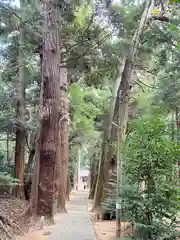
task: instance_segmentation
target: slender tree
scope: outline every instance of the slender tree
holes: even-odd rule
[[[17,121],[16,134],[15,155],[15,177],[19,180],[19,184],[16,187],[15,192],[15,196],[19,198],[24,198],[24,167],[25,147],[25,139],[26,135],[25,130],[25,75],[24,56],[23,52],[24,40],[24,32],[23,28],[20,28],[19,38],[18,55],[17,59],[18,65],[18,74],[17,89],[18,93],[17,108],[16,113]],[[20,0],[20,10],[23,11],[24,5]]]
[[[104,126],[104,131],[102,144],[101,149],[101,155],[99,163],[99,169],[98,174],[96,187],[94,195],[94,199],[93,210],[100,207],[103,197],[103,195],[104,185],[105,187],[108,180],[108,176],[107,171],[108,173],[108,168],[110,165],[110,159],[108,159],[108,155],[110,148],[111,133],[113,120],[114,110],[117,93],[118,87],[119,89],[120,80],[119,75],[118,77],[114,83],[112,96],[109,108],[108,118],[107,119],[106,126]]]
[[[61,104],[60,125],[59,129],[60,145],[60,157],[59,155],[60,161],[60,169],[59,173],[60,173],[59,177],[60,181],[58,199],[58,211],[61,212],[66,212],[66,208],[65,204],[66,198],[67,189],[68,173],[68,117],[68,89],[67,74],[67,70],[64,66],[61,70],[60,84]]]
[[[132,45],[129,51],[129,53],[125,61],[123,71],[122,70],[121,82],[118,91],[117,97],[118,109],[119,114],[118,115],[118,130],[117,153],[117,199],[119,198],[121,194],[121,189],[123,172],[122,165],[123,167],[121,151],[126,137],[126,133],[128,118],[128,109],[130,94],[132,87],[132,80],[131,78],[132,72],[138,51],[140,42],[140,37],[144,29],[152,3],[152,0],[150,0],[146,2],[144,10],[142,14],[140,22],[136,32],[135,33],[133,38]],[[117,222],[116,237],[120,238],[121,234],[121,224],[120,211],[119,204],[116,204],[116,214]],[[120,187],[119,185],[120,182]]]

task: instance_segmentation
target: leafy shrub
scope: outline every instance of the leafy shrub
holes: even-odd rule
[[[177,213],[179,210],[179,205],[178,201],[179,191],[176,184],[177,169],[175,169],[176,163],[180,156],[180,149],[178,145],[169,138],[166,124],[158,118],[157,119],[144,121],[136,121],[134,131],[129,137],[125,149],[125,167],[124,165],[126,179],[122,189],[123,205],[124,211],[128,220],[134,224],[135,232],[134,236],[138,239],[158,240],[162,239],[171,240],[176,239],[179,234],[177,230],[177,222],[178,218]],[[142,187],[142,182],[145,185]]]
[[[116,200],[117,199],[113,198],[110,197],[106,199],[102,204],[103,209],[104,209],[106,214],[109,214],[109,218],[112,219],[116,216]],[[107,220],[109,220],[108,218]]]

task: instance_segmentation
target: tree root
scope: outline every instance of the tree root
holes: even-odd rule
[[[99,207],[95,208],[92,208],[91,211],[92,217],[94,221],[102,221],[103,219],[104,212],[102,208],[103,207]]]
[[[20,216],[22,217],[31,216],[32,216],[31,208],[31,204],[29,204],[25,210],[24,210]]]
[[[10,219],[8,219],[10,218],[4,215],[5,214],[0,213],[0,220],[1,226],[3,229],[4,230],[5,230],[6,232],[7,228],[12,227],[13,229],[17,229],[20,233],[23,233],[19,226]],[[6,228],[3,227],[4,225],[5,227]]]
[[[0,228],[2,229],[1,233],[2,231],[5,236],[5,239],[8,239],[6,238],[10,239],[14,239],[12,233],[10,231],[8,226],[6,226],[0,219]]]

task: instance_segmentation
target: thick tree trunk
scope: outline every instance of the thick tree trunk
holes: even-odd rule
[[[61,79],[60,83],[61,95],[61,105],[60,124],[60,139],[61,143],[60,158],[60,185],[58,199],[58,212],[67,212],[65,204],[66,198],[67,189],[68,169],[68,118],[69,120],[68,111],[68,90],[67,75],[67,71],[65,67],[61,69]]]
[[[15,191],[15,196],[19,198],[24,198],[24,165],[25,145],[25,89],[24,68],[24,59],[22,47],[23,47],[24,39],[24,34],[23,29],[20,30],[19,42],[19,46],[18,67],[19,72],[18,81],[18,87],[17,85],[18,91],[17,112],[17,119],[16,134],[15,155],[15,177],[19,180],[19,184],[16,186]]]
[[[115,100],[117,95],[117,91],[119,87],[120,81],[120,80],[119,76],[114,84],[113,89],[112,98],[109,109],[108,120],[107,124],[106,124],[103,136],[103,141],[101,147],[101,155],[99,163],[99,168],[97,180],[96,188],[94,196],[93,211],[101,206],[102,199],[104,198],[103,194],[104,190],[105,185],[106,186],[108,179],[108,170],[109,164],[110,162],[108,158],[109,154],[111,135],[112,126],[115,103]]]
[[[53,202],[56,194],[55,185],[56,152],[57,144],[59,136],[59,107],[60,99],[59,95],[60,67],[60,39],[58,31],[59,25],[59,16],[58,5],[55,0],[46,0],[44,3],[44,8],[45,12],[44,19],[44,30],[45,30],[43,47],[42,62],[42,79],[43,101],[42,108],[40,112],[41,119],[40,138],[39,180],[38,189],[38,205],[37,212],[39,216],[45,216],[48,220],[53,221]]]

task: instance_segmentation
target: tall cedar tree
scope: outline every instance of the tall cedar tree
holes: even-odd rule
[[[17,59],[18,65],[18,76],[17,87],[18,93],[17,108],[16,112],[17,122],[16,133],[15,154],[15,176],[19,181],[19,183],[14,190],[14,195],[19,198],[24,198],[24,186],[23,188],[24,180],[24,166],[25,146],[25,133],[26,135],[25,128],[25,87],[24,70],[25,72],[24,65],[23,47],[24,39],[24,31],[22,27],[20,30],[19,38],[18,55]],[[23,5],[21,2],[21,8],[23,11]]]
[[[60,81],[60,50],[59,23],[59,12],[58,5],[56,0],[45,0],[44,3],[44,31],[42,65],[42,108],[40,112],[41,118],[40,138],[39,141],[40,145],[39,149],[40,153],[39,166],[39,173],[38,196],[38,215],[47,217],[51,221],[53,218],[53,201],[56,194],[57,196],[55,185],[56,152],[58,137],[59,124],[60,116],[59,111],[60,105],[59,107],[60,99],[59,95]]]

